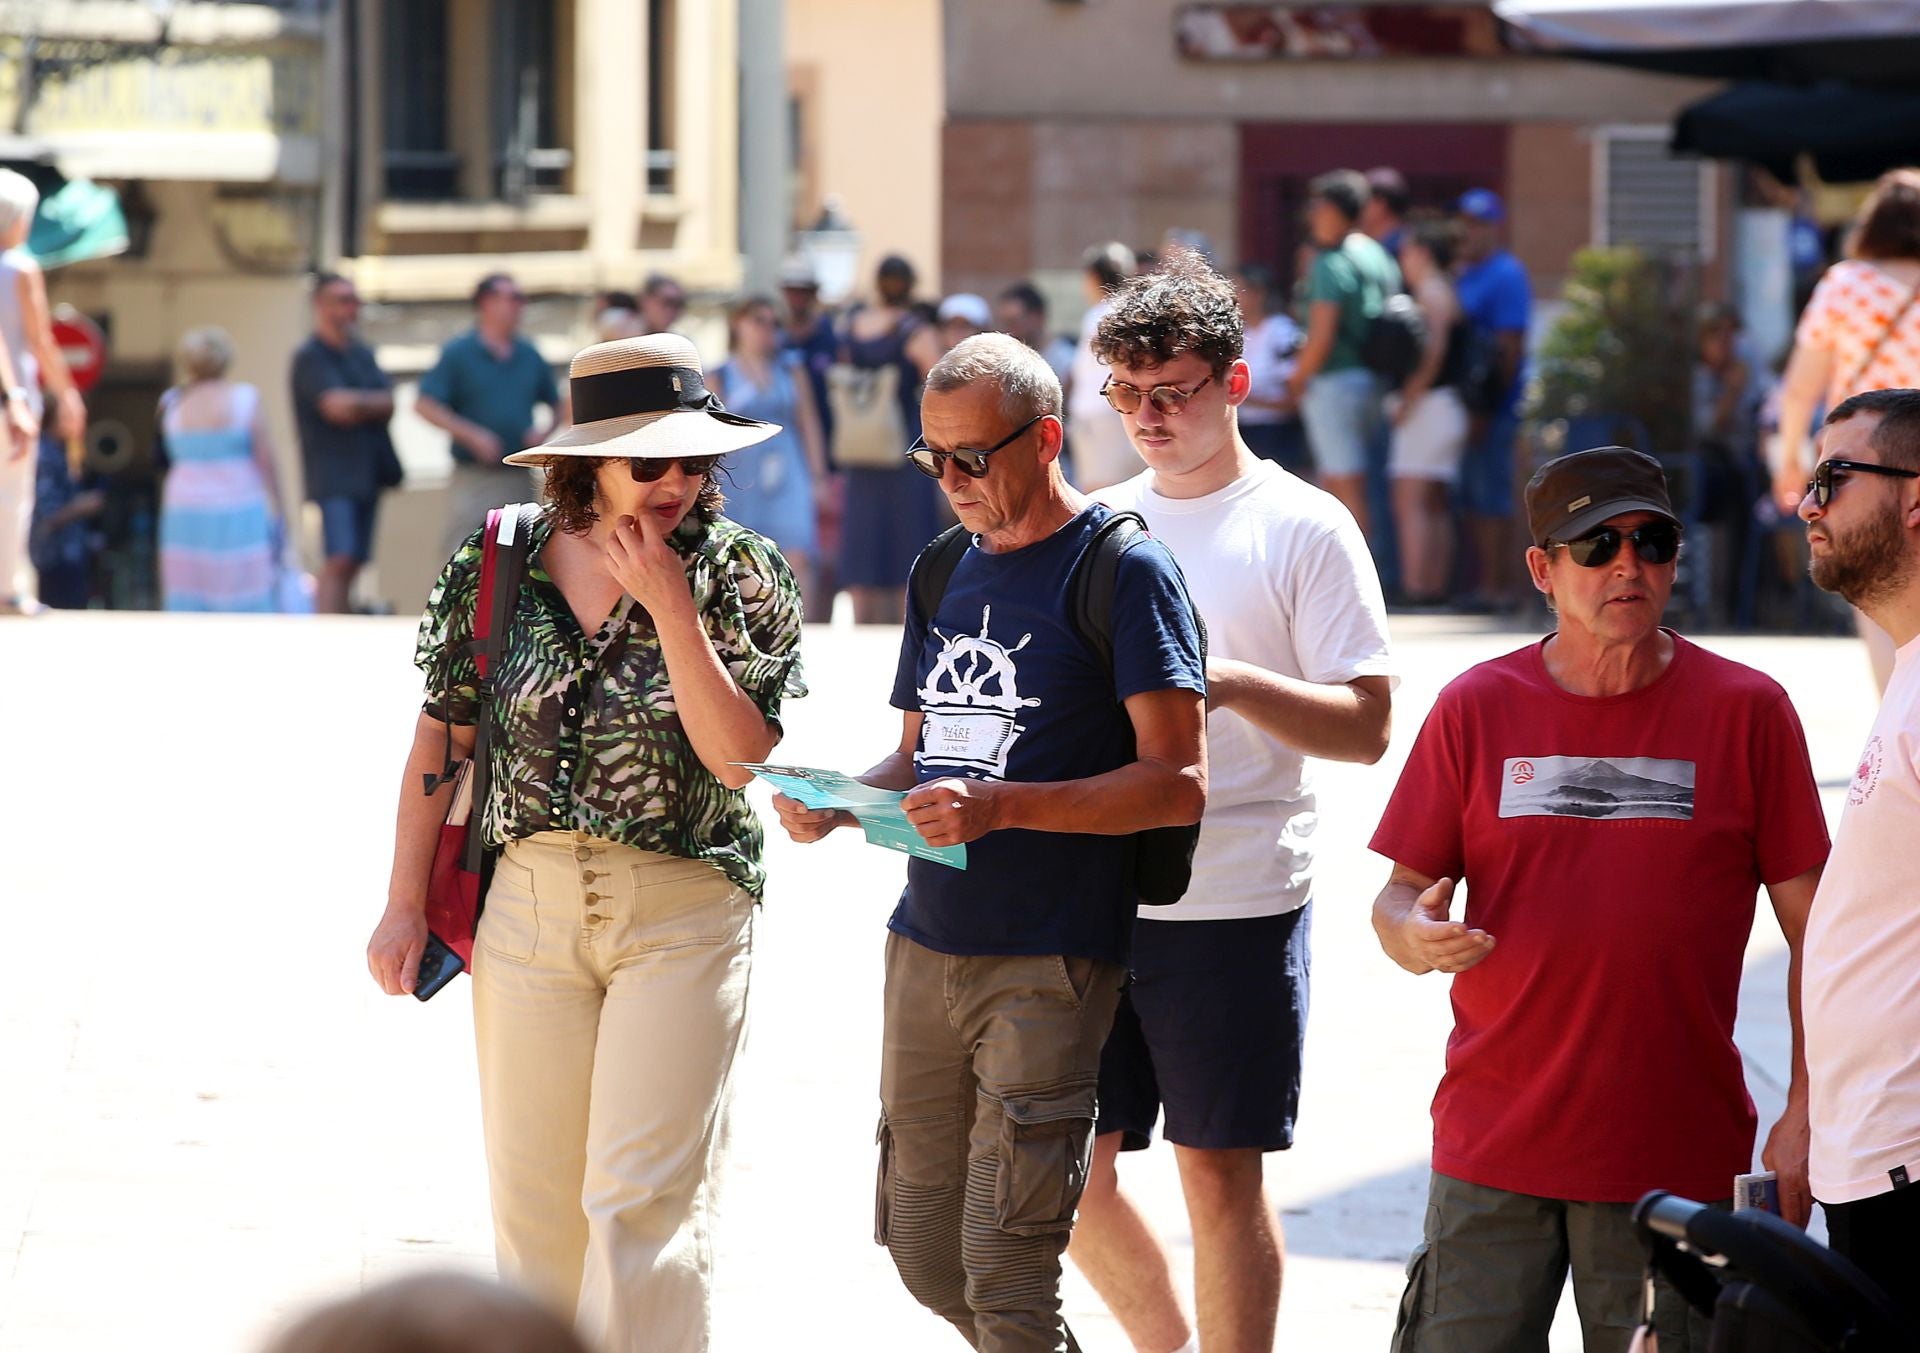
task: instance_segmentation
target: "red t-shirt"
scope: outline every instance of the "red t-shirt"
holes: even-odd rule
[[[1546,672],[1540,643],[1470,669],[1444,689],[1418,738],[1371,845],[1376,852],[1425,875],[1467,883],[1466,918],[1498,941],[1486,960],[1453,978],[1454,1027],[1433,1109],[1435,1171],[1489,1187],[1570,1201],[1629,1202],[1656,1187],[1699,1199],[1721,1199],[1750,1164],[1756,1119],[1733,1038],[1739,982],[1759,884],[1785,882],[1824,862],[1829,842],[1800,723],[1783,689],[1768,677],[1675,637],[1669,667],[1651,685],[1618,697],[1581,697],[1562,690]]]

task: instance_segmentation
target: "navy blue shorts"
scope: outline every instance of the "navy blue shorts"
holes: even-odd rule
[[[324,556],[329,559],[349,557],[362,564],[370,561],[373,550],[377,499],[338,496],[316,500],[321,512]]]
[[[1166,1139],[1190,1148],[1281,1150],[1291,1147],[1300,1090],[1303,1042],[1308,1010],[1310,904],[1278,916],[1212,921],[1136,921],[1131,980],[1125,989],[1101,1060],[1097,1133],[1122,1132],[1122,1150],[1145,1149],[1164,1106]]]

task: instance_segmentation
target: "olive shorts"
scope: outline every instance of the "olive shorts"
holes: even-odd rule
[[[1548,1353],[1550,1328],[1570,1269],[1585,1353],[1624,1353],[1643,1314],[1648,1253],[1630,1223],[1631,1204],[1556,1200],[1500,1190],[1433,1173],[1422,1241],[1412,1254],[1392,1346],[1393,1353]],[[1655,1284],[1656,1325],[1661,1353],[1706,1353],[1710,1326],[1663,1279]]]

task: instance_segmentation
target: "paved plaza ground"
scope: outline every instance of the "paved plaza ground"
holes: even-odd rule
[[[465,983],[427,1005],[381,996],[365,974],[362,947],[384,899],[399,769],[418,705],[407,620],[189,618],[94,614],[0,624],[0,1339],[0,1353],[103,1353],[130,1349],[241,1353],[308,1300],[428,1266],[492,1269]],[[959,1341],[907,1297],[871,1236],[881,945],[903,860],[846,834],[804,850],[775,834],[771,889],[759,923],[751,1034],[717,1294],[720,1353],[762,1348],[958,1349]],[[1445,978],[1407,976],[1378,953],[1366,916],[1387,867],[1363,845],[1436,690],[1467,665],[1525,641],[1474,622],[1428,618],[1394,623],[1404,680],[1386,763],[1322,771],[1312,1019],[1298,1148],[1269,1162],[1289,1249],[1281,1347],[1384,1350],[1405,1258],[1423,1214],[1428,1111],[1448,1021]],[[885,706],[896,636],[844,627],[808,632],[810,698],[792,705],[783,759],[859,770],[893,744],[899,724]],[[1836,812],[1875,703],[1861,650],[1852,640],[1735,638],[1707,642],[1776,676],[1796,699],[1830,815]],[[1778,1109],[1787,1066],[1783,943],[1764,906],[1750,946],[1740,1037],[1764,1129]],[[1123,1173],[1186,1264],[1191,1252],[1171,1159],[1164,1147],[1125,1161]],[[1070,1273],[1066,1302],[1088,1353],[1121,1353],[1128,1344],[1086,1284]],[[1554,1347],[1579,1347],[1565,1320]]]

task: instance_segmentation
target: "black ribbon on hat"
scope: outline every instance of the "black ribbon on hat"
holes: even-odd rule
[[[573,419],[576,425],[648,413],[669,412],[704,412],[728,424],[739,426],[761,426],[761,421],[728,412],[719,398],[707,388],[701,369],[681,366],[634,368],[573,378],[569,382]]]

